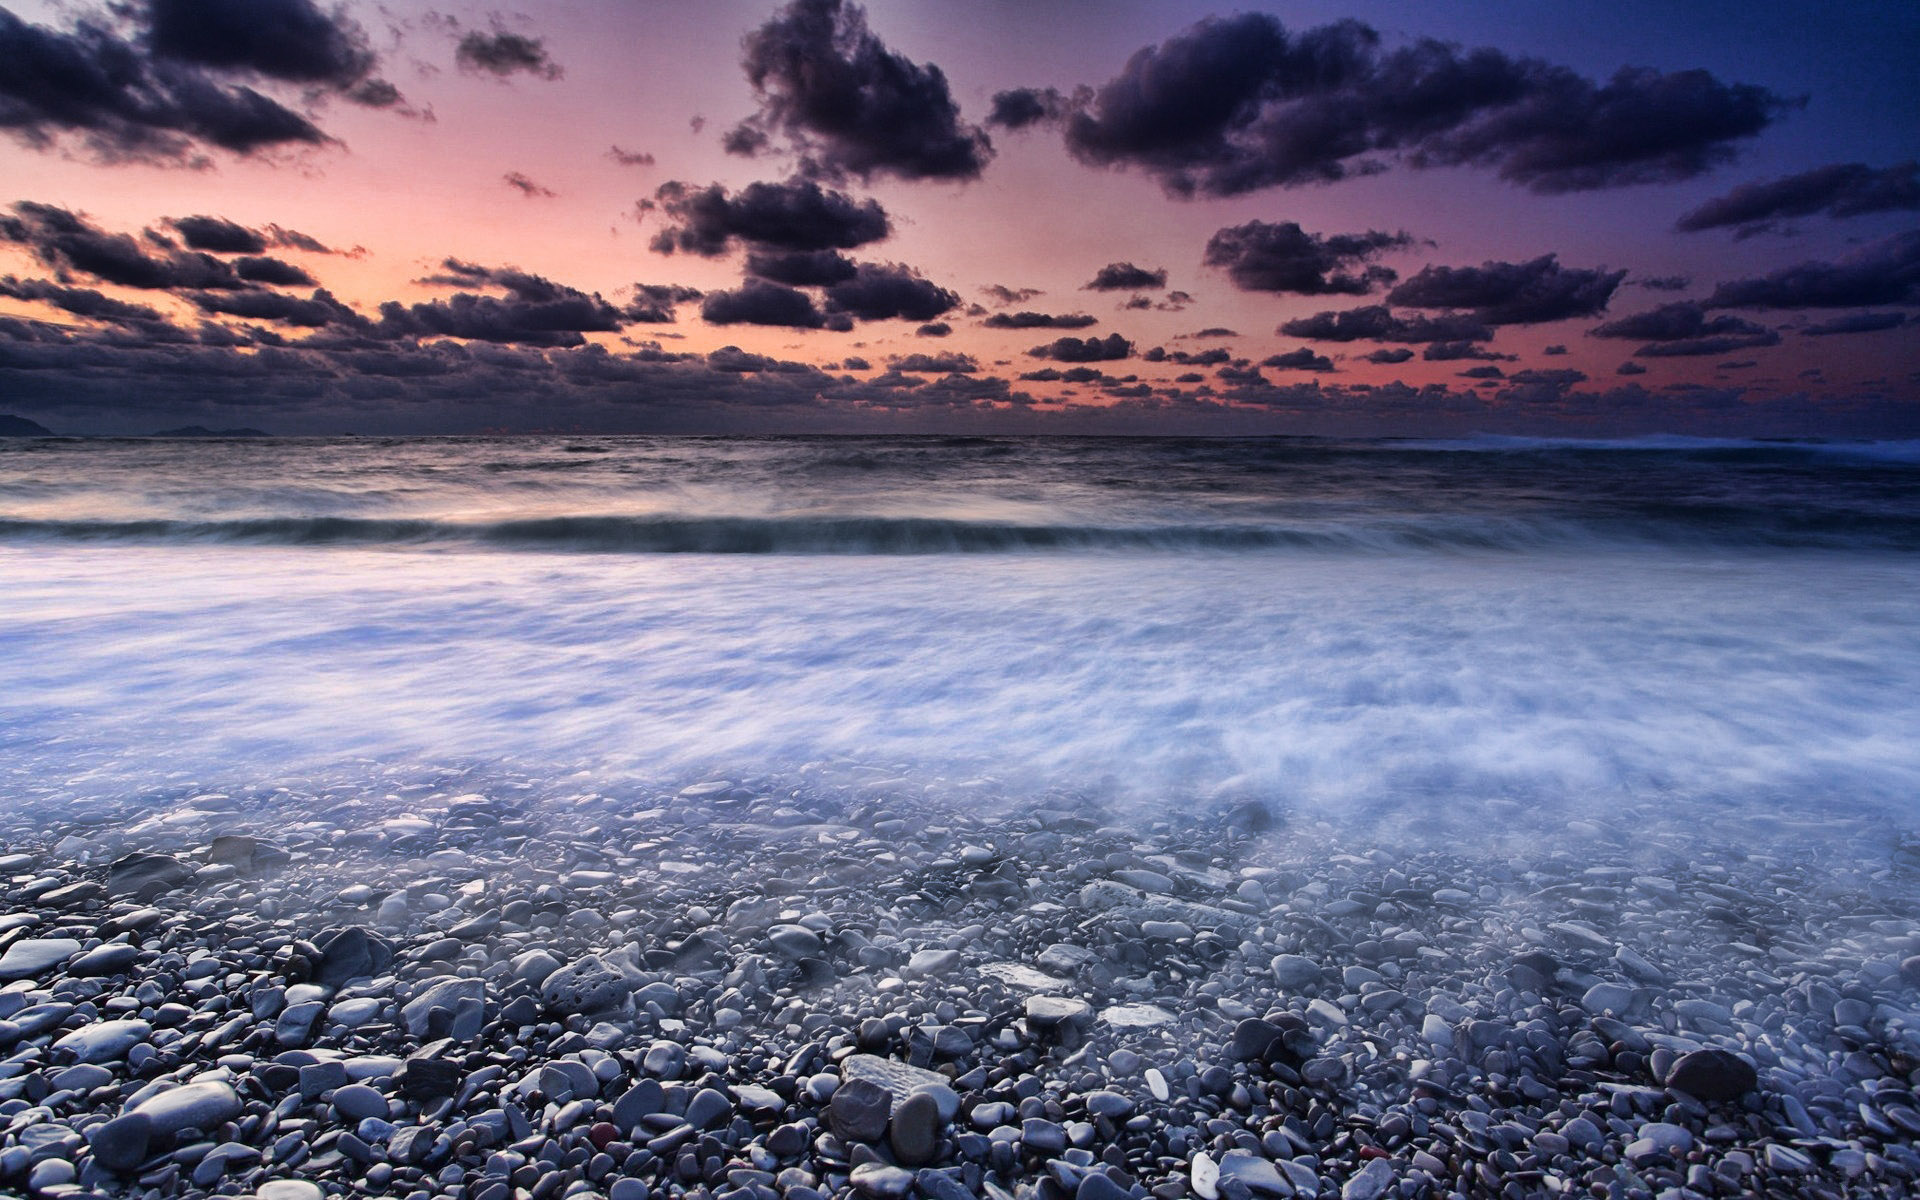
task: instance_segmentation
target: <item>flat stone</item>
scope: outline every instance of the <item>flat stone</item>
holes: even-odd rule
[[[1040,1030],[1051,1030],[1064,1026],[1084,1029],[1094,1021],[1094,1009],[1084,1000],[1051,995],[1034,995],[1027,999],[1025,1007],[1026,1017],[1030,1026]]]
[[[685,1121],[696,1129],[706,1130],[733,1113],[733,1105],[726,1095],[712,1088],[706,1088],[695,1094],[688,1104],[685,1115]]]
[[[795,960],[818,955],[824,946],[818,934],[804,926],[792,924],[779,924],[768,929],[767,937],[770,945],[783,956]]]
[[[97,977],[121,974],[130,968],[138,958],[139,948],[126,943],[106,943],[84,954],[72,962],[67,969],[70,974],[83,977]]]
[[[108,895],[123,899],[151,900],[180,886],[192,878],[193,869],[181,860],[165,854],[135,853],[116,860],[110,865],[106,885]]]
[[[945,1089],[949,1084],[948,1078],[936,1072],[870,1054],[854,1054],[843,1061],[840,1068],[843,1081],[861,1080],[878,1086],[889,1092],[892,1098],[892,1111],[896,1111],[912,1093],[936,1088]]]
[[[1218,1163],[1218,1177],[1220,1181],[1233,1180],[1243,1185],[1255,1195],[1291,1197],[1294,1189],[1281,1176],[1278,1170],[1271,1161],[1248,1152],[1235,1150],[1225,1153]]]
[[[960,951],[946,949],[930,949],[914,952],[901,974],[909,978],[925,978],[943,975],[958,967],[961,961]]]
[[[1320,964],[1309,958],[1296,954],[1280,954],[1271,959],[1270,968],[1277,982],[1284,988],[1299,988],[1318,981],[1323,973]]]
[[[401,1007],[401,1020],[409,1035],[418,1038],[445,1036],[450,1032],[462,1000],[472,1000],[484,1006],[487,989],[483,980],[466,978],[449,978],[434,984]]]
[[[255,1200],[325,1200],[325,1192],[316,1184],[306,1180],[274,1180],[261,1183],[254,1188]]]
[[[40,976],[52,968],[65,962],[81,951],[82,943],[75,939],[65,938],[29,939],[14,942],[0,958],[0,982]]]
[[[133,1046],[147,1039],[152,1033],[151,1023],[138,1019],[121,1019],[93,1023],[63,1036],[54,1042],[53,1049],[79,1063],[98,1063],[123,1060]]]
[[[915,1180],[914,1173],[899,1167],[877,1162],[868,1162],[854,1168],[848,1180],[857,1192],[874,1200],[901,1200],[912,1190]]]
[[[1372,1159],[1359,1171],[1348,1179],[1341,1189],[1341,1200],[1378,1200],[1394,1182],[1395,1175],[1391,1163],[1384,1159]]]
[[[1068,980],[1019,963],[987,963],[980,968],[981,974],[1023,990],[1036,991],[1056,990],[1070,986]]]
[[[170,1135],[191,1127],[209,1132],[238,1116],[242,1109],[241,1101],[231,1086],[223,1081],[204,1081],[176,1086],[153,1095],[136,1106],[132,1111],[146,1117],[157,1134]]]
[[[315,981],[325,987],[336,988],[355,978],[373,976],[385,970],[393,961],[394,951],[392,943],[359,925],[324,931],[314,942],[323,954],[315,975]]]
[[[873,1142],[885,1135],[894,1097],[888,1089],[867,1079],[856,1078],[844,1082],[836,1089],[828,1106],[829,1124],[836,1136],[846,1141]]]
[[[1117,1028],[1145,1028],[1171,1024],[1177,1020],[1176,1015],[1159,1006],[1147,1003],[1112,1005],[1100,1010],[1097,1018],[1102,1022]]]

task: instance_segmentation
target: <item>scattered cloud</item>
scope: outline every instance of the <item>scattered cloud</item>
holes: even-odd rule
[[[247,286],[231,265],[204,252],[171,250],[151,254],[131,235],[106,233],[81,215],[53,205],[22,201],[13,206],[14,217],[0,219],[0,240],[25,245],[41,263],[56,270],[76,272],[118,286],[154,290],[175,288],[238,289]]]
[[[979,363],[972,356],[962,353],[945,353],[930,355],[923,352],[890,358],[889,369],[903,373],[972,374],[979,372]]]
[[[1448,361],[1471,360],[1496,361],[1516,361],[1518,356],[1491,351],[1472,341],[1438,341],[1426,345],[1422,353],[1422,358],[1427,361]]]
[[[1415,357],[1414,351],[1405,347],[1394,347],[1376,349],[1365,356],[1366,361],[1378,364],[1397,364],[1407,362]]]
[[[0,295],[19,300],[46,303],[76,316],[119,324],[136,324],[159,323],[164,320],[162,314],[151,306],[123,301],[106,296],[97,290],[64,286],[47,280],[22,280],[10,275],[0,276]]]
[[[916,336],[931,338],[944,338],[950,336],[952,332],[952,327],[948,322],[942,321],[924,323],[916,328],[915,332]]]
[[[1707,303],[1708,307],[1737,308],[1829,308],[1920,302],[1920,230],[1914,230],[1868,245],[1835,262],[1810,261],[1771,272],[1764,276],[1719,284]]]
[[[1029,288],[1011,288],[998,284],[992,284],[979,289],[985,294],[998,306],[1005,307],[1028,301],[1042,294],[1041,289]]]
[[[899,318],[919,322],[931,321],[960,304],[958,295],[927,280],[911,268],[900,264],[859,263],[853,276],[826,288],[827,309],[832,314],[846,314],[863,321]]]
[[[1316,353],[1309,348],[1302,347],[1292,351],[1272,355],[1261,361],[1261,366],[1279,369],[1321,372],[1331,372],[1336,368],[1330,358]]]
[[[535,181],[522,172],[513,171],[507,173],[502,177],[504,183],[520,192],[528,198],[555,198],[557,193]]]
[[[1708,318],[1705,305],[1697,301],[1678,301],[1605,323],[1590,331],[1594,337],[1654,341],[1673,341],[1711,337],[1747,335],[1766,332],[1764,327],[1745,319],[1729,315]]]
[[[1591,81],[1568,68],[1490,48],[1468,49],[1428,39],[1386,50],[1377,30],[1355,20],[1290,31],[1271,15],[1252,13],[1202,21],[1180,34],[1136,52],[1113,80],[1070,101],[1063,122],[1069,152],[1090,165],[1141,168],[1176,197],[1235,195],[1266,188],[1328,182],[1382,171],[1393,161],[1417,168],[1468,166],[1494,170],[1501,178],[1543,194],[1692,178],[1732,159],[1738,142],[1759,133],[1793,102],[1759,86],[1723,83],[1705,70],[1621,69],[1605,82]],[[1046,93],[1009,97],[1007,115],[1030,123],[1047,117]]]
[[[505,80],[515,74],[525,74],[548,80],[556,80],[564,76],[563,68],[551,58],[542,39],[497,29],[492,32],[468,31],[459,40],[455,54],[456,62],[463,71],[488,74]]]
[[[756,250],[749,253],[746,265],[747,271],[754,276],[795,287],[824,287],[853,278],[858,271],[855,264],[834,249],[804,251],[776,251]]]
[[[1019,88],[1000,92],[993,95],[987,124],[1017,131],[1036,124],[1058,120],[1069,110],[1069,101],[1056,89]]]
[[[1085,328],[1098,323],[1098,318],[1085,314],[1050,314],[1023,310],[1012,313],[996,313],[986,318],[982,323],[985,328],[1004,329],[1058,328],[1069,329]]]
[[[1863,163],[1834,164],[1769,181],[1744,184],[1681,216],[1675,227],[1690,232],[1733,226],[1739,238],[1776,228],[1780,219],[1824,214],[1834,219],[1880,212],[1920,210],[1920,163],[1909,161],[1878,170]]]
[[[1626,272],[1561,267],[1555,255],[1549,254],[1521,263],[1489,261],[1478,267],[1429,266],[1397,286],[1386,296],[1389,303],[1408,307],[1468,310],[1473,319],[1488,326],[1543,323],[1598,314],[1605,309]]]
[[[655,165],[655,155],[649,152],[627,150],[616,144],[609,147],[605,157],[617,165],[627,167],[646,167]]]
[[[1091,281],[1084,285],[1082,290],[1096,290],[1100,291],[1160,289],[1165,287],[1167,280],[1166,269],[1147,269],[1136,266],[1130,262],[1115,262],[1102,267]]]
[[[713,257],[724,254],[736,240],[767,248],[790,251],[849,249],[886,238],[892,232],[888,216],[877,200],[857,200],[842,192],[825,189],[812,180],[794,180],[784,183],[755,182],[733,195],[718,183],[701,189],[675,180],[662,185],[656,192],[657,204],[675,224],[655,235],[651,247],[666,254],[680,251]]]
[[[888,48],[867,26],[865,10],[843,0],[793,0],[764,25],[746,35],[743,65],[761,108],[727,135],[726,149],[749,156],[765,152],[777,136],[801,156],[802,173],[823,178],[892,176],[900,179],[977,179],[993,151],[986,133],[962,121],[942,70],[930,64],[917,64]]]
[[[1829,336],[1873,332],[1902,327],[1907,323],[1907,315],[1900,312],[1869,312],[1845,315],[1808,326],[1800,331],[1806,336]]]
[[[695,288],[679,285],[635,284],[635,300],[623,310],[623,316],[629,321],[642,324],[667,324],[676,322],[676,308],[679,304],[701,299],[704,292]]]
[[[1120,360],[1132,356],[1134,348],[1129,340],[1116,333],[1105,338],[1091,337],[1087,338],[1063,337],[1049,343],[1029,348],[1028,356],[1070,363],[1083,363]]]
[[[807,293],[786,286],[750,278],[738,290],[710,292],[704,299],[701,314],[703,320],[712,325],[748,324],[812,329],[829,327],[829,320]],[[843,316],[837,325],[842,330],[851,328],[851,319]]]
[[[1469,314],[1443,314],[1435,317],[1395,314],[1386,305],[1370,305],[1346,310],[1329,310],[1284,322],[1277,331],[1284,335],[1323,341],[1347,342],[1367,340],[1418,344],[1445,341],[1483,341],[1493,337],[1493,331],[1486,323]]]
[[[1269,223],[1256,220],[1217,231],[1207,243],[1203,261],[1209,266],[1224,268],[1240,290],[1315,295],[1361,295],[1398,277],[1392,269],[1367,262],[1382,252],[1412,245],[1410,234],[1373,231],[1360,234],[1317,235],[1305,232],[1296,222]]]

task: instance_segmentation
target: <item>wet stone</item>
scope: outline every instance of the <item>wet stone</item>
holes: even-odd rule
[[[893,1095],[888,1089],[868,1080],[857,1078],[843,1083],[834,1093],[828,1108],[829,1123],[835,1135],[847,1141],[864,1142],[878,1141],[885,1133],[893,1102]]]

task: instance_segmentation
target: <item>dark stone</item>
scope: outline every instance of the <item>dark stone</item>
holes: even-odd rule
[[[1716,1048],[1706,1048],[1684,1054],[1673,1064],[1664,1081],[1669,1088],[1687,1093],[1701,1100],[1726,1101],[1737,1099],[1755,1088],[1758,1082],[1756,1069],[1743,1059],[1728,1051]]]
[[[919,1167],[932,1162],[937,1155],[942,1124],[938,1103],[933,1095],[923,1092],[909,1095],[893,1115],[889,1132],[889,1141],[897,1160],[903,1165]]]
[[[835,1135],[846,1141],[871,1142],[879,1140],[886,1132],[892,1101],[891,1091],[867,1080],[854,1079],[843,1083],[834,1093],[829,1105],[829,1124]]]
[[[403,1098],[414,1101],[432,1101],[452,1096],[458,1091],[464,1075],[458,1064],[442,1059],[416,1056],[406,1060],[394,1078]]]
[[[321,954],[314,980],[323,986],[338,987],[354,978],[379,974],[394,960],[394,948],[385,938],[359,926],[322,931],[315,943]]]
[[[192,877],[192,868],[177,858],[163,854],[134,853],[116,860],[110,865],[106,885],[109,896],[122,899],[151,900],[178,887]]]
[[[135,1113],[119,1117],[92,1128],[87,1135],[93,1160],[105,1169],[119,1173],[131,1173],[146,1159],[153,1132],[151,1121],[143,1114]]]

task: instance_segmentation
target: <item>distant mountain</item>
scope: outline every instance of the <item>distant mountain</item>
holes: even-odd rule
[[[150,436],[158,438],[254,438],[273,436],[265,431],[251,428],[213,429],[198,425],[190,425],[156,432]]]
[[[0,437],[47,437],[56,436],[52,431],[32,420],[14,415],[0,413]]]

